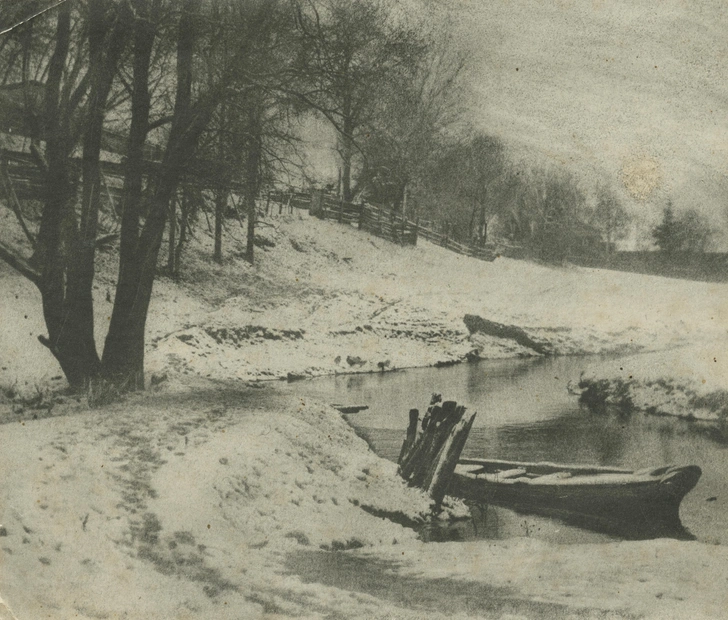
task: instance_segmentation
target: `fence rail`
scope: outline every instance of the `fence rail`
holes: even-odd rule
[[[318,190],[308,193],[297,190],[282,191],[278,190],[269,194],[269,200],[280,204],[282,213],[284,206],[309,209],[310,214],[319,218],[332,220],[343,224],[350,225],[374,235],[402,245],[416,245],[419,236],[450,251],[487,261],[493,261],[498,255],[497,246],[491,243],[483,245],[475,244],[471,245],[463,244],[443,233],[434,230],[434,222],[408,219],[390,209],[365,202],[357,203],[349,203]]]
[[[457,253],[485,260],[494,260],[496,253],[494,245],[474,246],[462,244],[442,233],[434,231],[432,222],[413,221],[390,209],[366,202],[350,203],[325,194],[321,191],[308,192],[294,189],[270,191],[266,204],[279,203],[281,214],[284,208],[291,209],[296,208],[309,210],[311,215],[356,227],[361,230],[401,245],[416,245],[419,235],[435,244]],[[19,200],[42,200],[45,192],[45,179],[31,154],[24,152],[1,150],[0,155],[0,184],[2,192],[16,210],[20,208]],[[102,161],[102,199],[114,212],[119,208],[123,195],[124,165],[113,161]],[[201,184],[193,170],[183,175],[182,184]],[[146,173],[153,174],[159,163],[148,161]],[[80,167],[80,158],[72,158],[71,165]]]
[[[311,199],[310,214],[323,219],[328,219],[349,225],[355,225],[358,229],[402,245],[417,245],[418,223],[413,222],[394,212],[372,204],[363,202],[357,204],[345,202],[319,192],[313,192]]]

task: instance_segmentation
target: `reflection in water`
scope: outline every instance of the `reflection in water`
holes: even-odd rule
[[[438,542],[480,539],[506,539],[516,537],[532,537],[562,544],[573,544],[589,542],[605,542],[622,539],[631,540],[643,540],[669,537],[681,540],[695,540],[695,536],[678,521],[670,523],[647,523],[623,522],[600,519],[583,515],[543,515],[536,509],[513,508],[482,503],[469,503],[471,519],[452,524],[432,521],[421,528],[420,535],[426,542]]]
[[[463,456],[524,461],[544,461],[619,466],[637,470],[648,466],[697,464],[703,469],[703,476],[697,486],[682,502],[681,521],[702,541],[728,544],[728,456],[725,435],[709,425],[665,417],[598,415],[581,408],[576,399],[566,389],[568,382],[578,382],[581,371],[588,370],[590,358],[579,357],[532,360],[504,360],[462,365],[444,369],[425,369],[379,375],[358,375],[324,379],[288,386],[301,394],[330,402],[369,405],[369,410],[345,417],[382,457],[396,460],[407,425],[409,408],[417,407],[424,412],[432,392],[441,392],[445,398],[467,404],[478,413]],[[562,542],[605,539],[603,535],[592,534],[555,520],[523,515],[500,508],[491,507],[484,520],[460,528],[456,535],[470,537],[538,536]]]

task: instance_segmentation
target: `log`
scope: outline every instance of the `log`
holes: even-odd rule
[[[353,405],[335,404],[330,405],[341,413],[346,414],[352,414],[357,413],[361,411],[369,409],[369,405]]]
[[[406,455],[401,466],[401,476],[406,480],[411,482],[422,463],[432,458],[432,447],[437,438],[436,435],[437,421],[442,418],[442,407],[433,404],[427,411],[422,421],[422,428],[423,432],[418,436],[408,455]],[[428,427],[432,429],[427,433]]]
[[[409,480],[411,485],[421,488],[426,488],[426,481],[431,467],[451,431],[460,420],[464,412],[464,407],[458,407],[454,401],[445,401],[442,406],[434,411],[432,418],[428,427],[429,431],[425,433],[424,448],[420,455],[420,459],[416,462]]]
[[[547,356],[553,353],[551,347],[546,343],[542,343],[534,340],[521,328],[517,326],[500,324],[475,315],[466,314],[463,320],[471,335],[479,332],[491,336],[504,339],[509,339],[524,347],[529,348],[539,354]]]
[[[402,463],[404,457],[408,453],[415,441],[417,434],[417,428],[419,416],[419,409],[411,409],[409,413],[409,424],[406,437],[403,443],[398,460],[398,466]]]
[[[431,497],[438,506],[442,502],[475,418],[475,413],[464,419],[466,409],[453,401],[447,401],[439,405],[439,395],[434,395],[431,404],[422,420],[422,430],[418,435],[417,428],[419,413],[416,409],[410,410],[410,420],[406,437],[403,443],[398,461],[398,470],[401,477],[407,481],[410,486],[421,488]]]
[[[418,470],[419,478],[416,485],[426,489],[430,487],[438,469],[441,465],[440,458],[447,449],[448,444],[452,442],[453,435],[461,423],[465,411],[465,407],[456,407],[450,418],[452,424],[448,426],[449,430],[446,429],[444,424],[437,430],[438,434],[438,440],[433,447],[434,453],[431,460],[422,464],[422,467]]]
[[[463,419],[452,430],[447,441],[438,457],[437,466],[427,486],[428,493],[438,506],[445,496],[449,482],[454,472],[477,413],[473,412],[467,420]]]

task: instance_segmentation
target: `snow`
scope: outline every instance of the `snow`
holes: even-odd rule
[[[275,246],[259,253],[259,263],[253,268],[239,261],[221,269],[227,273],[234,267],[244,292],[227,298],[216,310],[157,340],[149,356],[149,367],[159,372],[170,366],[180,373],[244,380],[372,371],[462,361],[469,355],[488,359],[536,354],[514,342],[477,333],[470,335],[462,320],[466,313],[504,324],[521,326],[533,340],[548,342],[556,355],[660,350],[693,342],[727,338],[721,319],[728,318],[727,285],[679,281],[640,275],[570,267],[556,268],[502,258],[490,263],[465,258],[421,240],[416,247],[399,247],[339,224],[296,215],[272,220],[264,229]]]
[[[183,258],[183,284],[158,277],[148,323],[147,372],[169,377],[143,395],[97,410],[71,399],[41,412],[22,401],[62,385],[59,368],[35,337],[44,332],[39,295],[33,286],[0,264],[0,381],[7,403],[0,403],[0,472],[0,533],[0,594],[17,618],[255,618],[261,617],[427,618],[602,617],[725,618],[728,564],[724,547],[667,540],[563,546],[525,538],[500,542],[422,543],[405,523],[424,519],[430,503],[396,477],[395,466],[375,456],[334,409],[276,390],[275,384],[247,384],[252,380],[380,370],[463,360],[468,354],[487,358],[535,355],[512,341],[468,332],[462,320],[466,313],[519,328],[557,353],[636,353],[618,367],[606,359],[592,376],[629,381],[638,406],[715,418],[728,380],[725,352],[728,286],[570,267],[552,267],[500,258],[491,263],[464,258],[422,241],[414,248],[401,248],[342,225],[297,214],[266,221],[260,230],[274,245],[258,252],[254,267],[239,258],[240,246],[229,242],[224,265],[210,265],[211,239],[201,232]],[[101,253],[97,270],[97,331],[101,347],[114,287],[114,253]],[[336,570],[336,562],[350,562],[357,570]],[[11,614],[0,604],[0,618]]]
[[[620,359],[618,364],[606,363],[594,365],[582,379],[584,384],[598,386],[605,403],[615,405],[624,402],[628,410],[714,422],[722,424],[728,421],[728,359],[725,354],[725,341],[714,341],[700,346],[689,346],[657,354],[639,355]]]
[[[414,541],[416,532],[374,513],[395,513],[412,521],[423,520],[431,502],[419,491],[409,488],[395,474],[394,465],[375,456],[336,411],[316,403],[302,403],[282,411],[261,412],[246,405],[233,407],[212,398],[202,402],[174,396],[160,395],[78,415],[6,426],[2,430],[7,447],[0,458],[4,477],[0,516],[8,535],[2,539],[3,561],[0,588],[19,618],[37,618],[50,609],[54,618],[118,615],[153,618],[190,617],[258,617],[261,609],[248,601],[254,591],[262,601],[287,590],[275,570],[281,553],[301,547],[336,549]],[[245,394],[230,394],[245,403]]]
[[[725,618],[728,601],[725,584],[728,579],[728,552],[724,547],[697,545],[693,543],[668,540],[591,545],[557,546],[536,540],[523,538],[497,543],[445,543],[424,545],[403,557],[396,548],[369,550],[356,553],[397,562],[397,575],[415,577],[419,579],[447,579],[474,584],[486,583],[496,588],[515,588],[524,596],[541,601],[609,611],[620,617],[634,614],[644,618],[678,619]]]
[[[462,318],[468,313],[502,324],[519,326],[535,341],[546,342],[555,354],[621,353],[662,350],[688,344],[725,342],[728,313],[728,286],[574,267],[553,267],[502,258],[490,263],[469,259],[420,240],[417,247],[400,247],[347,226],[299,213],[263,221],[259,231],[273,246],[257,250],[257,263],[252,267],[241,258],[242,246],[229,238],[224,265],[211,265],[212,239],[201,231],[183,256],[183,284],[177,285],[163,275],[157,278],[147,326],[147,368],[149,373],[164,374],[185,383],[185,375],[238,380],[253,380],[360,372],[457,362],[469,357],[494,358],[537,354],[509,340],[467,331]],[[0,332],[0,386],[16,385],[28,391],[60,374],[56,363],[34,336],[44,333],[38,292],[3,264],[0,276],[8,293],[0,302],[4,328]],[[101,252],[95,291],[97,343],[101,349],[113,298],[116,261],[113,253]]]
[[[422,518],[430,502],[395,476],[394,465],[375,457],[336,411],[317,403],[266,401],[260,390],[231,391],[218,388],[204,394],[157,392],[100,410],[75,410],[73,415],[4,425],[0,466],[6,474],[0,501],[0,517],[8,535],[0,539],[3,556],[0,591],[18,618],[81,618],[116,617],[177,618],[349,617],[353,618],[544,617],[534,605],[554,605],[566,617],[716,618],[726,608],[728,564],[725,547],[669,540],[562,546],[526,538],[497,542],[421,543],[413,530],[372,513],[397,511],[413,521]],[[447,599],[448,583],[487,594],[480,603]],[[356,571],[348,582],[336,549],[372,573],[360,584]],[[315,580],[309,572],[323,566]]]

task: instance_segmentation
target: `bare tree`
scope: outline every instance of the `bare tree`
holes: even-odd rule
[[[0,257],[40,287],[48,335],[40,339],[56,356],[71,386],[80,390],[99,378],[121,389],[136,389],[144,386],[144,329],[156,271],[157,260],[172,198],[176,195],[180,180],[191,167],[200,138],[209,125],[218,106],[249,78],[238,70],[245,45],[231,47],[229,69],[209,80],[199,79],[201,58],[212,48],[212,30],[199,1],[185,0],[180,5],[166,0],[89,0],[85,2],[63,2],[48,19],[55,23],[54,33],[46,41],[51,51],[34,63],[42,81],[42,107],[27,106],[27,114],[38,116],[39,123],[28,122],[34,158],[45,179],[45,193],[34,258],[28,261],[17,249],[0,243]],[[100,199],[100,157],[105,123],[117,92],[128,93],[130,120],[126,153],[120,244],[119,271],[113,310],[101,361],[94,340],[92,291],[94,276],[94,261]],[[175,76],[155,79],[155,50],[165,53],[174,46]],[[152,131],[163,132],[165,147],[160,163],[147,160],[147,139]],[[167,85],[162,84],[156,119],[152,120],[152,94],[162,79],[172,84],[173,100],[165,109]],[[80,206],[77,200],[78,173],[71,156],[80,140],[83,147],[81,173],[83,184]],[[28,76],[35,60],[30,53],[27,62],[20,63],[20,73]],[[131,42],[131,75],[127,74],[123,54]],[[228,21],[226,26],[231,33],[241,24]],[[122,87],[113,90],[117,78]],[[10,54],[7,62],[18,64]],[[45,48],[41,45],[21,49]]]
[[[26,105],[29,119],[26,125],[36,163],[44,177],[45,193],[41,219],[33,258],[20,271],[39,286],[48,335],[38,339],[51,350],[73,387],[84,387],[98,372],[100,364],[94,341],[92,289],[100,188],[98,161],[105,110],[116,67],[123,52],[127,21],[123,8],[107,0],[89,0],[86,9],[86,29],[78,29],[79,15],[70,1],[57,9],[51,54],[35,60],[36,69],[46,79],[42,86],[42,110]],[[83,145],[82,173],[84,184],[80,210],[76,210],[76,191],[78,172],[71,163],[71,155],[81,136]],[[32,46],[25,39],[23,50],[22,76],[27,102],[31,86],[29,78],[33,63]],[[12,264],[17,263],[18,255],[8,251],[1,256]]]
[[[268,160],[277,155],[275,142],[279,136],[289,133],[287,111],[294,101],[287,92],[291,85],[291,64],[294,58],[293,19],[289,3],[277,0],[239,2],[234,0],[216,4],[216,11],[239,26],[234,30],[223,28],[216,38],[218,54],[210,57],[215,60],[208,68],[209,76],[234,69],[239,78],[226,101],[217,111],[204,145],[203,156],[216,162],[215,260],[222,261],[222,230],[229,194],[227,188],[233,181],[242,194],[247,225],[246,261],[253,262],[256,214],[256,202]],[[233,67],[226,67],[232,57],[225,51],[236,45],[240,50]]]
[[[464,86],[460,79],[465,59],[453,42],[447,30],[439,28],[422,37],[418,56],[412,58],[412,66],[399,72],[400,79],[383,84],[365,128],[367,138],[362,141],[363,167],[358,180],[360,185],[377,200],[391,202],[398,206],[404,202],[405,191],[416,196],[433,190],[428,181],[437,170],[438,154],[451,148],[452,137],[462,118],[463,109],[461,103]]]
[[[433,214],[436,219],[451,221],[453,228],[452,233],[468,243],[474,239],[484,243],[487,238],[488,225],[492,218],[506,210],[505,192],[507,188],[506,163],[503,143],[496,138],[483,134],[477,134],[446,146],[432,163],[428,177],[428,186],[433,202]]]
[[[134,49],[140,55],[135,65],[133,101],[139,106],[132,105],[132,125],[137,127],[130,133],[127,177],[129,190],[125,196],[127,223],[122,229],[120,265],[113,311],[104,348],[103,363],[105,378],[124,389],[141,389],[144,385],[144,329],[156,271],[156,265],[171,200],[175,194],[183,171],[194,155],[200,136],[210,122],[232,79],[232,75],[226,75],[193,98],[194,56],[200,33],[199,4],[194,0],[185,0],[181,5],[177,33],[176,70],[176,91],[173,115],[163,159],[151,182],[146,201],[147,212],[141,227],[142,197],[138,190],[140,174],[144,166],[142,144],[149,130],[148,83],[146,83],[149,61],[147,44]],[[151,0],[139,0],[152,9]]]
[[[388,84],[396,83],[401,72],[410,70],[420,52],[421,42],[415,33],[398,19],[382,0],[361,0],[353,3],[348,0],[301,0],[297,3],[301,53],[298,66],[299,74],[305,78],[306,85],[296,93],[300,99],[325,116],[335,128],[339,137],[338,149],[342,165],[342,191],[344,200],[351,200],[352,162],[360,135],[372,114],[375,103]]]
[[[611,254],[614,250],[616,242],[626,237],[631,219],[626,209],[615,194],[607,186],[601,185],[597,187],[597,204],[590,218],[591,223],[595,225],[601,232],[607,247],[607,252]]]

